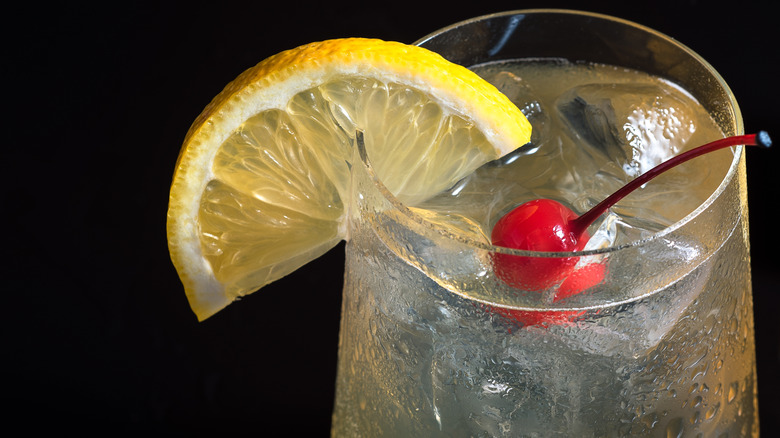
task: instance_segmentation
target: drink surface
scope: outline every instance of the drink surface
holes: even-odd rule
[[[526,201],[542,198],[554,199],[582,214],[632,179],[680,152],[723,137],[722,132],[706,111],[684,90],[665,80],[639,71],[598,64],[580,64],[552,60],[481,64],[472,69],[497,87],[522,109],[533,125],[532,141],[498,163],[485,166],[448,191],[420,206],[425,209],[448,214],[459,214],[476,221],[487,235],[495,222],[510,209]],[[594,240],[592,245],[607,246],[624,244],[649,237],[682,219],[705,201],[722,181],[733,159],[732,151],[721,151],[671,170],[619,202],[605,219],[593,225],[609,232],[606,240]]]
[[[647,259],[612,257],[610,268],[615,275],[644,278],[659,269],[655,259],[669,258],[671,265],[686,265],[676,274],[660,278],[639,293],[616,291],[617,295],[634,298],[578,309],[577,319],[568,324],[526,325],[471,297],[468,277],[491,278],[489,261],[394,223],[392,214],[372,210],[353,223],[347,253],[333,436],[531,436],[756,436],[758,428],[754,374],[753,324],[746,226],[736,198],[725,207],[713,203],[714,214],[697,219],[696,227],[720,229],[713,240],[699,241],[693,235],[662,242],[668,252],[646,252]],[[546,197],[564,202],[580,213],[656,162],[720,136],[715,124],[686,92],[647,75],[605,66],[563,64],[548,61],[482,66],[476,70],[524,108],[536,131],[533,142],[499,163],[489,164],[451,189],[421,206],[420,215],[459,229],[459,233],[479,240],[505,210],[533,198]],[[602,246],[613,246],[652,235],[689,214],[710,196],[721,182],[734,156],[729,150],[690,163],[653,181],[641,192],[626,198],[591,240]],[[611,294],[609,281],[585,295]],[[466,280],[448,281],[462,273]]]

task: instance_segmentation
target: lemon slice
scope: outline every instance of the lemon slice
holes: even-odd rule
[[[367,152],[377,173],[388,189],[404,202],[413,205],[450,186],[477,167],[529,142],[531,127],[525,117],[504,95],[472,72],[420,47],[378,40],[351,38],[314,43],[274,55],[238,76],[203,110],[185,137],[170,192],[167,231],[170,255],[181,279],[192,308],[199,320],[209,317],[234,300],[288,274],[330,249],[345,238],[346,216],[351,200],[348,193],[349,165],[356,128],[364,131]]]

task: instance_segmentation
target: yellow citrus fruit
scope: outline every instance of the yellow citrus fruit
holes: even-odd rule
[[[521,112],[500,92],[472,72],[420,47],[378,40],[351,38],[313,43],[274,55],[236,77],[204,110],[186,134],[170,191],[167,231],[170,254],[194,312],[201,321],[214,314],[230,302],[288,274],[327,251],[345,237],[346,212],[351,203],[348,192],[349,167],[356,129],[364,131],[367,152],[379,178],[401,201],[413,205],[450,186],[477,167],[529,142],[531,127]]]

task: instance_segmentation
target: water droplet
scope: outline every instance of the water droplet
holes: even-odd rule
[[[719,410],[720,404],[721,403],[716,403],[708,409],[705,413],[705,420],[710,420],[714,418],[717,414]]]
[[[729,403],[733,402],[737,395],[739,391],[738,390],[738,384],[737,382],[733,382],[729,387],[728,395],[727,398],[727,402]]]
[[[673,418],[668,424],[666,430],[666,438],[680,438],[683,436],[684,428],[682,418]]]
[[[654,413],[650,413],[643,416],[640,421],[649,429],[653,429],[657,424],[659,420],[658,421],[658,416]]]

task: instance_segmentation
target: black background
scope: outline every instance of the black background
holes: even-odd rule
[[[776,69],[778,40],[769,9],[757,3],[743,1],[716,7],[711,1],[660,1],[647,2],[605,1],[577,2],[483,1],[468,5],[422,3],[266,2],[135,2],[100,5],[69,3],[57,6],[32,3],[4,7],[3,48],[4,102],[4,149],[2,167],[8,191],[2,202],[4,263],[3,374],[4,423],[35,431],[50,427],[112,436],[148,432],[195,435],[257,433],[280,426],[294,435],[328,436],[334,386],[343,262],[343,244],[298,272],[233,305],[201,324],[195,321],[167,252],[165,226],[168,190],[179,148],[189,125],[214,95],[240,72],[272,54],[310,41],[349,36],[376,37],[410,43],[436,29],[474,16],[511,9],[557,7],[607,13],[652,27],[690,46],[721,72],[740,102],[747,132],[764,129],[780,138]],[[779,149],[748,151],[750,212],[762,435],[773,436],[779,432],[778,334],[779,276],[774,264],[779,241],[775,223]]]

